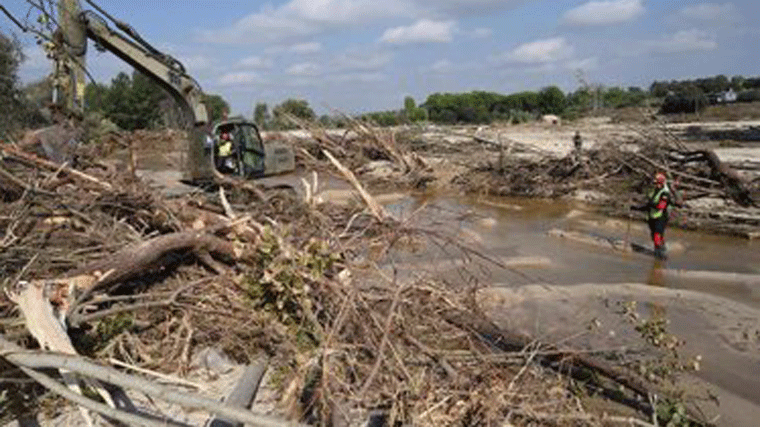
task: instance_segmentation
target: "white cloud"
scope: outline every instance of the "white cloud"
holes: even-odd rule
[[[435,16],[458,17],[475,14],[491,12],[498,10],[525,3],[525,0],[411,0],[410,3],[419,16]]]
[[[704,3],[685,7],[678,12],[678,16],[683,19],[717,23],[726,22],[736,22],[741,20],[739,12],[735,5],[731,3],[718,4],[716,3]]]
[[[389,0],[382,2],[374,0],[292,0],[276,8],[269,3],[256,12],[246,16],[224,29],[203,31],[200,35],[201,40],[206,42],[251,44],[267,40],[271,41],[316,34],[333,27],[342,27],[355,26],[374,19],[408,15],[409,0]]]
[[[487,38],[493,35],[493,30],[489,28],[478,28],[474,30],[473,30],[471,34],[471,37],[478,39]]]
[[[288,48],[288,51],[299,54],[307,54],[319,52],[322,50],[322,45],[318,42],[308,42],[306,43],[302,43],[293,45]]]
[[[387,80],[387,76],[382,73],[347,73],[343,74],[339,74],[328,77],[327,80],[332,82],[343,83],[351,82],[370,83],[381,82]]]
[[[306,62],[302,63],[295,64],[286,69],[286,74],[294,76],[319,76],[322,72],[322,68],[318,64],[311,62]]]
[[[585,26],[618,24],[635,19],[643,14],[645,10],[642,0],[606,0],[602,1],[591,1],[568,11],[563,16],[563,21],[571,25]]]
[[[340,28],[360,26],[368,22],[392,18],[443,20],[502,9],[528,1],[536,0],[337,0],[291,0],[276,7],[269,3],[254,12],[231,24],[228,28],[203,31],[199,33],[200,39],[205,42],[251,44],[263,41],[280,41],[295,37],[309,36]]]
[[[354,50],[339,55],[334,61],[332,68],[344,71],[349,70],[354,70],[373,71],[378,70],[390,63],[393,57],[389,52],[371,52]]]
[[[598,68],[599,62],[597,57],[591,57],[583,59],[574,59],[567,61],[564,65],[566,69],[573,70],[579,70],[588,71],[593,70]]]
[[[453,37],[453,33],[456,29],[456,23],[453,21],[432,21],[427,19],[423,19],[410,26],[403,26],[387,29],[381,37],[380,41],[385,43],[402,45],[402,44],[425,43],[441,43],[450,42]]]
[[[373,0],[292,0],[276,12],[287,15],[296,16],[306,20],[327,23],[347,23],[391,16],[397,16],[409,8],[409,2],[395,0],[379,1]]]
[[[709,51],[717,49],[717,43],[711,35],[704,31],[696,29],[692,29],[678,32],[660,40],[647,42],[647,45],[654,51],[664,53],[681,53],[688,52]]]
[[[555,62],[573,57],[574,49],[563,37],[554,37],[556,38],[545,39],[523,44],[517,47],[510,52],[491,58],[495,63],[506,63],[543,64]]]
[[[240,60],[239,64],[244,67],[255,69],[268,69],[272,67],[273,63],[271,59],[258,56],[250,56]]]
[[[211,58],[203,55],[180,56],[180,54],[179,59],[185,66],[191,74],[198,71],[203,70],[209,70],[213,68],[213,62]]]
[[[260,76],[256,73],[250,72],[236,72],[234,73],[228,73],[223,75],[219,78],[218,83],[221,86],[238,86],[255,84],[259,84],[264,83]]]
[[[454,64],[450,60],[446,59],[441,60],[437,61],[428,67],[427,70],[434,73],[442,74],[446,74],[450,73],[454,71]]]

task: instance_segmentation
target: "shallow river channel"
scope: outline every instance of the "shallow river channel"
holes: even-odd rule
[[[527,332],[547,342],[559,343],[583,350],[614,349],[641,346],[641,340],[619,313],[623,303],[635,301],[643,316],[660,315],[669,319],[668,331],[686,341],[680,352],[686,356],[701,355],[700,368],[693,376],[695,394],[716,396],[721,404],[706,403],[707,412],[722,426],[758,426],[760,418],[760,241],[709,235],[668,228],[666,235],[671,254],[667,261],[656,261],[646,250],[625,252],[624,247],[650,248],[651,244],[643,218],[613,219],[597,216],[583,205],[515,199],[434,198],[400,198],[386,204],[387,209],[412,226],[451,236],[466,242],[475,251],[466,256],[473,262],[461,261],[463,253],[453,244],[442,242],[409,248],[396,254],[395,274],[414,276],[431,274],[456,282],[475,280],[489,288],[481,294],[481,303],[495,321],[502,326]]]

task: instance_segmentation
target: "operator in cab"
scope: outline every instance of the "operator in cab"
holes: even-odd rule
[[[234,159],[234,145],[231,136],[228,132],[222,132],[217,148],[217,168],[222,173],[234,173],[236,170]]]

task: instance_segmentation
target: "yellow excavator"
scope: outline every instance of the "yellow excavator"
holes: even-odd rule
[[[93,41],[97,47],[110,52],[156,82],[171,95],[187,118],[189,139],[184,150],[185,164],[182,175],[183,180],[195,183],[211,183],[220,171],[215,160],[215,142],[223,132],[233,137],[234,167],[225,169],[226,173],[248,178],[255,178],[289,172],[295,169],[294,153],[291,147],[281,143],[264,143],[256,125],[243,119],[226,120],[211,126],[202,91],[197,81],[190,76],[181,62],[169,55],[159,51],[146,41],[129,25],[114,18],[91,0],[84,0],[95,10],[83,10],[79,0],[58,0],[58,30],[48,48],[49,55],[54,61],[53,84],[53,103],[57,110],[81,117],[84,111],[84,97],[86,82],[85,66],[88,39]],[[115,28],[109,27],[109,21]]]

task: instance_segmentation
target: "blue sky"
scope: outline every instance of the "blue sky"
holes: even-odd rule
[[[590,83],[612,86],[648,86],[653,80],[692,78],[718,74],[760,76],[760,23],[760,2],[753,0],[722,2],[653,0],[276,0],[267,2],[222,0],[97,0],[100,7],[136,28],[146,40],[183,61],[206,92],[221,94],[232,106],[233,114],[250,115],[255,102],[265,102],[272,106],[288,98],[306,99],[319,114],[335,109],[350,113],[402,108],[404,96],[413,96],[420,104],[431,93],[482,90],[509,93],[557,84],[566,92],[578,88],[578,69]],[[89,49],[88,68],[97,79],[107,82],[120,70],[128,70],[112,55]],[[27,83],[49,72],[49,65],[31,37],[21,34],[29,58],[22,68],[22,77]],[[25,0],[2,0],[7,8],[22,17],[28,11]],[[0,23],[2,31],[16,30],[3,16]]]

